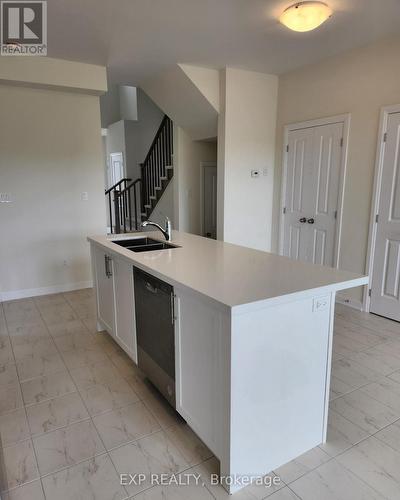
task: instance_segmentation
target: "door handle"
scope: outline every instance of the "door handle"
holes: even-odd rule
[[[302,223],[306,223],[307,221],[306,217],[303,217],[299,219],[299,222]]]
[[[314,218],[310,218],[306,221],[310,224],[314,224],[315,223],[315,219]]]

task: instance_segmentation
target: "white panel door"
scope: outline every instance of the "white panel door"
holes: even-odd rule
[[[400,113],[395,113],[388,116],[387,136],[383,159],[379,207],[379,215],[375,247],[371,297],[370,311],[395,320],[400,321]]]
[[[334,266],[334,253],[336,233],[336,222],[338,205],[342,150],[343,122],[289,131],[285,201],[284,233],[283,254],[292,258],[329,266]]]

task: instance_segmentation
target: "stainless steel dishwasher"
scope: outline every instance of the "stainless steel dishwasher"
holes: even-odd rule
[[[135,310],[138,357],[138,365],[174,408],[176,407],[175,394],[175,352],[174,329],[174,291],[172,286],[134,267]]]

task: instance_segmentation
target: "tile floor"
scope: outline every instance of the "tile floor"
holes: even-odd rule
[[[149,384],[141,373],[106,333],[95,333],[93,291],[89,289],[79,291],[8,302],[0,304],[0,427],[3,483],[8,491],[3,497],[9,500],[117,500],[132,498],[139,500],[206,500],[229,498],[223,488],[210,484],[210,473],[218,471],[218,463],[210,452]],[[232,497],[241,500],[345,500],[400,499],[400,324],[338,305],[335,326],[328,441],[268,475],[270,479],[281,478],[270,487],[255,485],[249,486]],[[120,485],[119,473],[181,473],[185,480],[188,473],[201,474],[202,484],[196,485],[192,479],[190,486],[151,486],[148,481],[135,485]]]

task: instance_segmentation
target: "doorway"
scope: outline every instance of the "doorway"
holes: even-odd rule
[[[369,301],[367,308],[371,312],[400,322],[400,106],[393,106],[382,110],[379,136],[378,141],[378,149],[373,201],[371,219],[371,230],[369,274],[371,278],[371,285]]]
[[[285,127],[285,145],[282,190],[282,206],[280,230],[280,253],[294,259],[338,268],[341,220],[350,116],[345,115],[335,117],[295,124]]]
[[[113,186],[125,177],[125,172],[124,161],[122,152],[115,152],[110,154],[110,158],[108,172],[108,188]]]
[[[217,235],[217,167],[215,163],[207,162],[202,162],[200,175],[201,179],[201,194],[200,192],[201,207],[200,211],[201,215],[201,231],[202,235],[209,238],[216,239]]]

